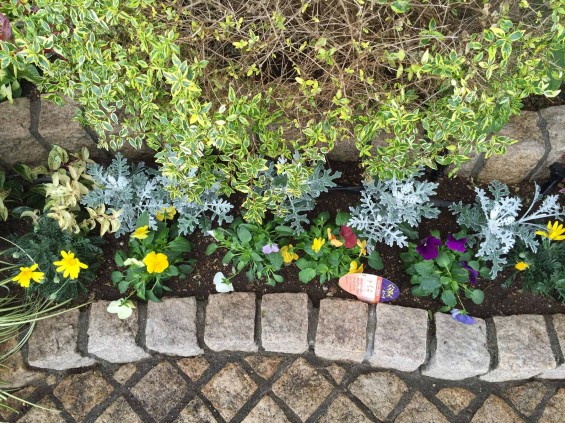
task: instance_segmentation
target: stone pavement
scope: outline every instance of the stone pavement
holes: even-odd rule
[[[32,385],[15,392],[28,400],[61,411],[55,412],[17,406],[20,415],[0,410],[1,421],[28,423],[89,422],[104,423],[171,422],[180,423],[219,422],[390,422],[405,423],[450,422],[497,423],[524,422],[557,423],[565,421],[565,383],[554,381],[508,382],[495,384],[475,379],[457,382],[439,380],[412,373],[389,371],[378,371],[366,364],[338,363],[321,359],[310,352],[300,355],[260,353],[207,353],[196,357],[178,358],[155,356],[135,363],[121,364],[99,364],[94,368],[78,371],[50,371]]]
[[[212,294],[207,301],[190,298],[167,298],[161,303],[139,304],[131,318],[123,321],[105,311],[108,303],[100,300],[81,312],[75,310],[39,323],[24,350],[12,358],[0,372],[0,379],[19,389],[16,394],[32,402],[60,411],[56,413],[17,405],[20,414],[0,411],[5,421],[36,422],[264,422],[360,422],[379,421],[424,423],[429,422],[565,422],[565,315],[543,316],[524,315],[478,320],[474,326],[461,325],[445,314],[436,314],[430,323],[426,311],[384,304],[370,305],[357,301],[324,299],[314,308],[305,294],[269,294],[257,299],[253,293]]]

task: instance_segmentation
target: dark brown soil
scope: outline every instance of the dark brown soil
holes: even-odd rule
[[[496,315],[565,313],[565,304],[550,298],[538,296],[520,290],[519,278],[510,288],[505,289],[500,286],[511,272],[500,274],[496,281],[480,281],[479,287],[485,292],[485,302],[478,306],[467,300],[464,305],[472,315],[479,317],[487,317]],[[206,247],[214,240],[197,232],[189,238],[195,247],[190,256],[197,260],[196,270],[184,280],[174,279],[166,283],[173,291],[168,295],[177,296],[195,296],[202,299],[215,292],[213,278],[216,272],[222,271],[226,275],[230,273],[230,268],[223,267],[221,260],[226,251],[220,249],[210,256],[205,255]],[[306,292],[316,306],[322,298],[330,297],[355,298],[339,288],[335,279],[323,285],[314,281],[308,284],[303,284],[298,281],[298,269],[292,265],[284,268],[281,273],[286,282],[273,286],[268,286],[262,282],[249,282],[242,272],[232,280],[236,291],[255,292],[260,296],[267,293],[286,292]],[[402,263],[399,257],[400,249],[382,244],[378,247],[385,266],[380,274],[398,285],[402,295],[393,303],[398,305],[428,309],[434,311],[441,307],[440,302],[429,298],[418,298],[411,295],[411,285],[408,277],[404,272]],[[90,298],[111,300],[119,298],[120,294],[112,285],[110,276],[115,267],[113,259],[115,250],[124,247],[127,240],[108,238],[101,274],[92,287]],[[470,202],[475,199],[474,186],[470,181],[457,178],[449,179],[442,177],[439,181],[438,197],[444,200]],[[334,216],[339,211],[346,211],[358,201],[360,193],[352,192],[333,191],[320,197],[313,215],[323,211],[328,211]],[[438,229],[444,237],[450,232],[458,230],[454,217],[444,208],[438,219],[425,221],[420,225],[419,232],[422,237],[427,235],[431,229]],[[338,181],[340,184],[357,185],[361,182],[361,172],[354,163],[330,163],[332,169],[344,172],[344,176]],[[524,183],[511,188],[526,198],[530,197],[533,190],[533,183]]]

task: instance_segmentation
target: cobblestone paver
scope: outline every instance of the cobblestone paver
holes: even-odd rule
[[[122,321],[104,311],[108,303],[98,302],[79,319],[76,313],[40,326],[27,350],[15,357],[14,368],[23,381],[12,394],[46,408],[34,408],[8,399],[7,404],[15,410],[0,409],[0,422],[46,423],[161,423],[348,422],[426,423],[430,422],[481,423],[531,422],[565,423],[565,380],[548,378],[544,371],[559,367],[563,360],[561,317],[526,316],[498,317],[469,329],[437,315],[430,334],[421,311],[391,306],[370,308],[361,303],[336,299],[321,301],[321,309],[308,314],[308,337],[315,340],[314,348],[296,354],[268,351],[264,346],[258,351],[261,339],[269,339],[282,346],[284,339],[277,336],[277,325],[291,336],[287,323],[295,326],[301,335],[292,342],[304,349],[305,326],[285,320],[285,313],[304,313],[309,306],[305,297],[293,294],[273,303],[256,301],[252,294],[212,296],[208,303],[191,300],[188,309],[181,304],[176,308],[183,320],[168,310],[163,314],[141,306],[132,320]],[[38,373],[29,365],[37,362],[47,356],[51,367]],[[394,357],[403,362],[411,371],[401,371],[393,365]],[[60,365],[59,354],[82,367]],[[262,322],[272,333],[262,338]],[[385,357],[379,367],[374,365],[377,354]],[[411,339],[393,338],[394,331]],[[485,380],[488,375],[501,381]],[[153,345],[148,339],[152,331]]]
[[[163,356],[153,357],[136,363],[119,366],[108,363],[98,365],[96,369],[86,368],[81,371],[53,371],[50,386],[46,378],[14,393],[34,402],[60,411],[56,412],[22,406],[16,407],[20,414],[0,410],[0,421],[30,423],[138,423],[275,422],[392,422],[397,423],[462,422],[527,422],[564,423],[565,383],[558,381],[543,380],[530,382],[495,384],[475,379],[464,381],[442,381],[411,373],[377,370],[367,364],[340,363],[338,368],[343,369],[343,379],[340,384],[331,376],[335,371],[334,363],[319,359],[310,352],[299,356],[286,354],[230,352],[219,353],[207,352],[203,356],[185,359]]]

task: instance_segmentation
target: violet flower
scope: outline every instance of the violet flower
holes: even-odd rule
[[[457,251],[463,253],[467,250],[465,245],[467,240],[467,238],[463,238],[459,239],[454,238],[452,234],[448,234],[448,239],[445,244],[447,247],[453,251]]]
[[[4,14],[0,13],[0,41],[8,41],[12,38],[12,34],[11,27],[9,20]]]
[[[269,243],[262,247],[262,251],[264,254],[268,254],[275,253],[279,252],[279,248],[277,244],[275,243]]]
[[[469,281],[472,286],[476,285],[479,272],[471,267],[469,266],[467,261],[462,261],[461,260],[460,265],[469,272]]]
[[[467,325],[471,325],[475,323],[475,321],[473,317],[466,314],[458,309],[452,309],[450,312],[453,318],[459,322]]]
[[[418,246],[416,247],[416,251],[426,260],[431,260],[437,257],[439,252],[439,248],[442,244],[441,240],[431,235],[422,240]]]

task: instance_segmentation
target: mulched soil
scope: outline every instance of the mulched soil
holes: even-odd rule
[[[565,305],[555,299],[538,296],[520,290],[520,279],[507,289],[501,287],[502,282],[511,274],[510,270],[500,274],[496,281],[480,281],[479,287],[485,292],[485,302],[477,306],[467,299],[464,305],[471,314],[478,317],[487,317],[496,315],[565,313]],[[196,270],[184,280],[174,279],[166,283],[173,290],[167,295],[176,296],[194,296],[204,298],[216,292],[212,281],[215,273],[221,271],[228,275],[230,270],[220,263],[226,250],[220,249],[210,256],[205,255],[206,248],[213,241],[210,237],[197,233],[189,237],[195,248],[189,255],[197,260]],[[321,299],[328,297],[355,298],[339,288],[337,278],[322,285],[314,281],[308,284],[302,284],[298,279],[298,269],[294,266],[287,266],[280,272],[286,281],[273,287],[261,282],[249,282],[243,272],[232,280],[235,290],[245,292],[255,292],[260,296],[267,293],[288,292],[306,292],[316,306]],[[398,285],[402,295],[393,303],[399,305],[427,309],[435,311],[441,307],[440,302],[429,298],[421,298],[410,296],[411,286],[408,275],[405,274],[399,255],[401,251],[398,247],[389,247],[383,244],[378,247],[385,266],[380,274]],[[100,299],[111,300],[120,298],[119,292],[112,285],[110,276],[115,267],[113,257],[116,250],[125,247],[127,240],[108,237],[104,258],[99,276],[91,288],[90,299]],[[475,197],[472,181],[457,178],[451,179],[443,176],[438,179],[439,184],[438,197],[444,200],[472,203]],[[338,211],[346,211],[358,201],[359,193],[333,191],[320,197],[312,216],[322,211],[329,211],[333,218]],[[444,208],[438,219],[423,221],[418,231],[423,238],[433,229],[439,229],[443,236],[452,231],[458,231],[454,217]],[[361,172],[355,163],[343,163],[331,162],[330,167],[334,170],[340,170],[343,174],[338,183],[344,185],[359,185],[361,181]],[[528,199],[533,191],[533,184],[528,182],[512,187],[513,192],[517,193]]]

